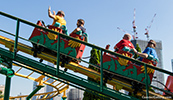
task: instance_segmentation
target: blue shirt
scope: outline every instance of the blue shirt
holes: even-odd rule
[[[148,55],[152,55],[154,58],[158,59],[157,53],[156,53],[155,49],[151,48],[152,47],[148,47],[142,52],[148,54]],[[140,61],[142,61],[142,59],[144,58],[140,57]]]

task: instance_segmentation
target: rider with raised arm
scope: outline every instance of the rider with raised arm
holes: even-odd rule
[[[65,17],[65,13],[61,10],[58,11],[56,15],[54,10],[52,15],[51,11],[51,7],[49,5],[48,12],[48,16],[53,19],[53,21],[52,25],[58,27],[60,27],[63,31],[63,33],[67,35],[66,22],[64,18]],[[50,38],[48,39],[55,40],[56,40],[57,36],[56,34],[51,34],[53,33],[46,35]]]

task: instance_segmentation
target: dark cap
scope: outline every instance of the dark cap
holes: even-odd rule
[[[82,19],[78,19],[79,22],[84,25],[85,21]]]
[[[65,17],[65,13],[61,10],[59,10],[57,14],[62,14],[63,16],[64,17]]]

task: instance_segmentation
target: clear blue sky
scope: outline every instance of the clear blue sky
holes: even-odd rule
[[[171,0],[129,0],[70,0],[26,0],[3,0],[0,4],[0,9],[1,11],[15,16],[24,19],[33,23],[36,23],[39,19],[43,20],[47,24],[51,24],[53,20],[48,17],[48,6],[51,6],[51,10],[56,10],[54,11],[63,10],[65,13],[65,19],[67,23],[68,32],[70,33],[76,26],[76,19],[80,18],[84,19],[86,23],[85,24],[86,29],[89,36],[89,42],[104,48],[107,43],[111,45],[110,49],[113,50],[113,46],[121,39],[124,33],[116,28],[119,27],[131,33],[132,29],[133,13],[135,7],[136,9],[136,23],[138,35],[139,39],[147,40],[145,34],[144,36],[146,26],[149,25],[155,13],[157,14],[152,25],[150,31],[149,29],[149,34],[151,39],[158,40],[162,41],[163,65],[165,69],[170,71],[172,70],[171,65],[171,60],[173,57],[172,49],[173,51],[173,44],[172,46],[173,41],[172,36],[173,38],[173,1]],[[21,78],[13,77],[12,82],[12,88],[11,95],[17,95],[21,92],[24,94],[29,94],[32,88],[32,80],[31,82],[27,80]],[[4,17],[0,16],[0,28],[7,31],[15,33],[15,23],[9,25],[7,21]],[[26,38],[29,38],[31,31],[24,27],[23,26],[20,35]],[[0,84],[4,84],[5,79],[3,75],[0,75]],[[88,56],[89,53],[85,53],[84,56]],[[24,90],[22,89],[27,88]],[[85,51],[88,52],[90,51]]]

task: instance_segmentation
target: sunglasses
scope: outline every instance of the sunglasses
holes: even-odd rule
[[[147,42],[150,44],[155,44],[152,42]]]
[[[152,42],[148,42],[148,44],[154,44],[154,46],[156,45]]]

